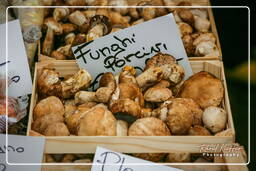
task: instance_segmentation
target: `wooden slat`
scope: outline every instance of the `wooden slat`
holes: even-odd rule
[[[154,152],[152,153],[161,152],[165,153],[172,152],[191,152],[196,153],[200,152],[200,144],[215,144],[232,143],[233,140],[232,137],[226,137],[204,136],[143,136],[138,137],[126,136],[122,137],[112,136],[74,136],[72,137],[46,137],[45,152],[46,154],[65,153],[94,153],[97,146],[104,147],[116,151],[126,153],[147,153]]]

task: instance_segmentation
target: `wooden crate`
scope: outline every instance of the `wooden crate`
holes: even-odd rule
[[[222,52],[221,47],[217,30],[213,14],[212,8],[207,8],[208,13],[209,17],[209,20],[211,24],[211,30],[214,35],[215,35],[216,39],[216,44],[219,51],[219,56],[199,57],[188,57],[192,60],[201,60],[199,59],[208,60],[222,60]],[[189,1],[194,5],[207,6],[211,6],[210,1],[211,0],[187,0]],[[42,55],[41,51],[41,47],[40,42],[39,40],[38,49],[39,55],[38,53],[39,59],[43,58],[44,60],[48,57],[44,55]],[[127,4],[131,6],[137,3],[137,0],[128,0],[129,4]],[[179,2],[184,0],[172,0],[175,2]]]
[[[201,144],[210,144],[214,143],[218,144],[227,143],[233,143],[235,140],[235,133],[228,95],[225,77],[224,72],[223,63],[217,60],[213,60],[205,61],[200,60],[196,61],[190,61],[192,68],[194,73],[201,71],[207,71],[213,74],[217,77],[221,79],[224,85],[225,93],[224,99],[222,103],[222,107],[227,111],[228,115],[228,121],[226,127],[231,128],[233,135],[231,136],[215,137],[217,136],[124,136],[120,137],[116,136],[79,136],[57,137],[52,136],[46,137],[45,150],[45,154],[78,153],[94,153],[97,146],[108,148],[113,150],[125,153],[133,153],[139,151],[143,153],[152,152],[175,152],[175,151],[196,153],[200,151],[198,146]],[[36,64],[33,88],[31,100],[27,135],[30,135],[31,126],[33,119],[33,109],[37,102],[38,97],[37,90],[37,84],[38,72],[44,67],[55,68],[58,73],[59,71],[61,78],[69,74],[73,74],[79,70],[78,66],[75,61],[48,61],[50,62],[38,63]]]
[[[248,171],[247,164],[247,158],[244,149],[241,149],[241,150],[237,152],[238,156],[239,157],[230,157],[226,156],[220,157],[214,157],[213,162],[214,163],[210,163],[211,165],[206,165],[209,167],[214,167],[213,165],[220,165],[221,171]],[[51,163],[47,163],[48,165],[43,165],[41,171],[57,171],[55,170],[62,171],[71,171],[69,170],[76,171],[90,171],[92,166],[90,162],[88,165],[67,165],[65,166],[60,163],[53,163],[56,164],[58,165],[50,165]],[[202,169],[206,166],[191,165],[185,164],[187,165],[176,165],[178,164],[173,165],[169,164],[161,163],[171,167],[173,167],[189,171],[193,170],[205,170],[207,169]],[[194,164],[196,163],[192,163],[190,164]]]

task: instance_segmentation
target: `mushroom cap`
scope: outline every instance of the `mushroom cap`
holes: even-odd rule
[[[180,8],[182,9],[178,9],[178,11],[177,11],[179,16],[182,20],[183,21],[191,25],[194,25],[195,20],[193,15],[191,11],[187,8]]]
[[[50,96],[42,100],[38,103],[36,105],[33,111],[33,119],[35,120],[43,116],[43,115],[54,114],[62,116],[64,115],[64,107],[62,103],[59,98],[58,98],[54,96]]]
[[[161,120],[157,118],[153,117],[148,117],[146,118],[142,118],[137,120],[129,127],[128,134],[130,136],[167,136],[171,135],[171,134],[166,124]]]
[[[43,132],[47,127],[48,125],[59,122],[63,122],[64,119],[63,116],[62,116],[58,114],[51,113],[51,114],[44,115],[39,118],[36,119],[32,124],[32,129],[40,133],[44,133]]]
[[[163,102],[172,97],[172,92],[171,90],[167,88],[157,87],[154,87],[150,88],[145,92],[144,97],[145,100],[151,102]]]
[[[172,134],[180,135],[187,134],[187,132],[192,125],[193,123],[193,114],[191,109],[189,106],[189,102],[187,99],[181,98],[176,98],[171,100],[170,99],[171,103],[167,105],[168,109],[167,118],[166,117],[166,122]]]
[[[38,90],[40,94],[44,96],[49,95],[57,95],[60,88],[60,83],[59,74],[55,71],[52,69],[43,69],[42,72],[39,77],[37,81]]]
[[[125,66],[122,70],[119,75],[119,80],[118,78],[119,83],[132,83],[137,84],[137,82],[135,78],[136,73],[136,69],[134,67],[130,66]]]
[[[116,120],[112,113],[110,112],[106,106],[102,104],[99,104],[97,105],[86,112],[86,113],[78,122],[77,128],[77,132],[78,136],[115,136],[116,134]]]
[[[116,84],[115,75],[114,77],[113,73],[109,72],[104,73],[101,77],[101,78],[99,82],[99,86],[102,87],[108,87],[114,90],[115,88],[116,90]]]
[[[210,106],[204,110],[202,120],[203,118],[203,122],[206,128],[207,128],[212,131],[210,132],[216,133],[221,131],[225,128],[227,120],[227,114],[225,110],[221,108],[213,106]]]
[[[165,64],[172,64],[177,63],[176,60],[176,58],[168,54],[158,53],[152,57],[148,60],[147,59],[146,65],[144,69],[145,70],[146,70],[151,67],[159,67]]]
[[[191,35],[187,34],[189,35],[184,35],[182,38],[183,43],[186,51],[187,55],[190,56],[194,55],[195,47],[193,45],[193,41],[194,41]]]
[[[121,113],[133,116],[137,118],[140,118],[141,116],[141,109],[139,105],[139,104],[132,100],[127,98],[123,99],[120,99],[112,103],[109,108],[112,113],[114,114]]]
[[[179,31],[180,29],[181,37],[183,37],[184,35],[191,34],[193,32],[193,28],[188,24],[183,22],[179,22],[181,23],[178,23]]]
[[[53,123],[47,126],[47,127],[43,132],[44,135],[47,136],[68,136],[70,135],[69,131],[67,127],[64,123],[60,122],[56,123]]]
[[[191,98],[203,109],[204,109],[210,106],[219,106],[223,98],[224,94],[224,89],[221,80],[218,79],[209,73],[204,71],[195,74],[185,81],[180,89],[178,96],[184,98]]]
[[[171,162],[175,163],[182,162],[191,162],[191,154],[189,153],[169,153],[166,158],[166,162],[172,163]]]
[[[194,125],[196,126],[191,127],[188,132],[188,135],[201,136],[208,136],[212,134],[205,128],[199,125]]]
[[[95,26],[99,24],[103,25],[103,35],[105,35],[111,32],[112,27],[110,22],[109,18],[103,15],[97,15],[93,16],[90,20],[90,28],[89,30],[93,28]]]

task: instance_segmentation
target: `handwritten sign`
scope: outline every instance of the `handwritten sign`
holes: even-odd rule
[[[6,143],[6,135],[4,134],[0,134],[0,171],[29,171],[27,170],[40,171],[42,166],[38,165],[20,165],[22,164],[37,163],[41,163],[43,158],[44,147],[45,139],[42,137],[17,136],[15,135],[8,135],[8,146]],[[6,160],[6,154],[8,150],[8,160]]]
[[[116,152],[104,148],[98,147],[97,147],[91,171],[139,171],[143,170],[148,171],[160,171],[158,170],[165,171],[182,171],[182,170],[170,167],[165,166],[147,161],[133,157]]]
[[[76,46],[72,47],[72,50],[76,58],[79,67],[88,70],[96,80],[93,81],[93,85],[97,83],[97,80],[102,73],[109,72],[119,73],[124,65],[132,65],[140,71],[144,68],[146,60],[159,52],[170,54],[175,57],[185,70],[185,79],[192,75],[192,71],[181,39],[179,31],[174,18],[172,14],[169,14],[128,28],[115,32],[89,42]]]
[[[19,20],[15,20],[7,23],[8,29],[8,34],[6,34],[6,24],[1,24],[0,27],[0,38],[1,36],[0,43],[0,74],[4,74],[7,72],[9,81],[10,84],[8,88],[8,95],[13,97],[17,97],[29,94],[31,94],[32,90],[32,82],[29,67],[26,53],[20,26]],[[8,65],[8,71],[7,71],[6,70],[6,65]],[[8,54],[8,59],[6,59],[7,54]],[[6,40],[6,35],[7,37],[7,43]],[[6,51],[7,48],[7,52]]]

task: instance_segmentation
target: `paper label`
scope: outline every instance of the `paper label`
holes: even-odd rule
[[[93,165],[91,171],[143,171],[141,170],[150,171],[182,171],[182,170],[154,163],[140,159],[126,155],[116,152],[104,148],[98,147],[97,146],[96,152],[94,158]]]
[[[92,75],[94,79],[92,86],[96,85],[99,78],[103,73],[108,72],[118,73],[125,65],[129,65],[133,66],[140,71],[144,68],[146,60],[159,52],[167,53],[175,57],[185,70],[185,79],[192,75],[192,70],[182,42],[178,28],[173,15],[169,13],[168,15],[156,18],[146,22],[121,30],[96,39],[92,41],[76,46],[72,47],[72,50],[76,58],[79,67],[88,70]]]
[[[8,95],[14,97],[18,97],[24,95],[31,94],[32,90],[32,82],[29,68],[28,61],[26,53],[20,26],[19,20],[15,20],[7,23],[8,29],[8,36],[6,33],[6,24],[1,24],[0,27],[0,38],[1,36],[0,43],[0,74],[2,75],[6,73],[6,71],[8,74],[9,83],[8,91]],[[7,51],[8,49],[8,60],[6,60],[7,53],[6,52],[6,47],[8,41]],[[6,70],[6,65],[8,65],[8,71],[7,71]],[[6,35],[8,40],[6,41]]]
[[[44,147],[45,141],[44,137],[36,137],[24,136],[8,135],[8,147],[6,144],[6,135],[4,134],[0,134],[0,171],[26,171],[30,170],[37,171],[41,171],[41,166],[39,165],[29,166],[28,164],[42,163],[44,151]],[[6,159],[6,153],[8,150],[8,163],[10,164],[7,164]],[[24,165],[19,165],[21,164],[26,164]]]

